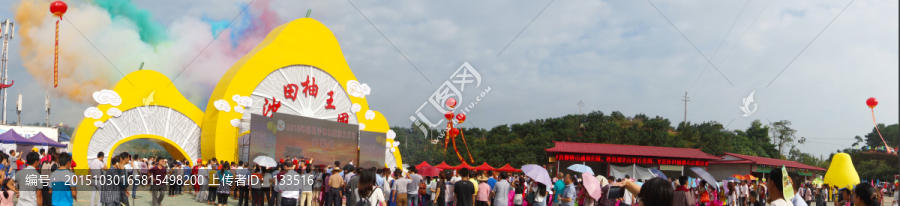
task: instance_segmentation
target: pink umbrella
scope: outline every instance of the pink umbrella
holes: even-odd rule
[[[586,173],[582,173],[583,179],[583,184],[585,188],[588,193],[593,199],[598,200],[602,195],[602,189],[600,188],[600,184],[597,178],[591,175],[593,175],[594,174]]]

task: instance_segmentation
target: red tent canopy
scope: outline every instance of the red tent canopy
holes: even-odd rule
[[[475,170],[480,171],[493,171],[495,168],[492,167],[487,163],[486,162],[481,165],[477,167],[475,167]]]
[[[426,166],[432,166],[428,164],[427,161],[423,161],[423,162],[415,166],[416,169],[419,170],[423,167]]]
[[[438,165],[434,166],[435,168],[442,169],[451,169],[454,167],[450,166],[444,162],[443,162]]]
[[[517,172],[518,170],[512,167],[507,163],[507,164],[500,168],[495,169],[494,171],[505,172]]]
[[[463,163],[457,166],[452,167],[451,169],[456,170],[458,170],[463,168],[470,169],[470,170],[476,168],[471,166],[465,162],[463,162]]]

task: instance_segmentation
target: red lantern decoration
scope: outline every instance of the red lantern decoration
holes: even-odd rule
[[[58,87],[58,56],[59,24],[59,19],[60,21],[67,10],[67,4],[61,1],[56,1],[51,3],[50,8],[50,12],[55,16],[60,17],[56,22],[56,33],[55,46],[54,69],[54,88]]]
[[[456,118],[459,124],[465,123],[464,122],[466,118],[466,115],[462,113],[461,113],[457,115],[456,114]]]
[[[447,111],[449,112],[445,113],[445,118],[449,121],[453,119],[454,115],[455,114],[451,111]]]
[[[878,103],[877,99],[873,97],[871,97],[867,99],[866,103],[867,105],[870,109],[871,110],[873,119],[873,123],[875,126],[876,131],[883,142],[886,148],[889,150],[890,148],[886,143],[878,128],[877,121],[875,120],[874,111],[874,107],[876,107]]]
[[[61,20],[62,16],[62,15],[66,13],[67,9],[67,4],[62,1],[55,1],[50,4],[50,12],[56,16],[60,17]]]
[[[446,103],[447,106],[452,109],[457,105],[457,100],[454,98],[448,98],[445,103]]]
[[[459,135],[460,132],[458,128],[452,128],[450,131],[450,137],[453,138],[454,138]]]
[[[866,103],[868,107],[873,108],[877,106],[878,104],[878,100],[876,98],[872,97],[871,97],[867,99]]]

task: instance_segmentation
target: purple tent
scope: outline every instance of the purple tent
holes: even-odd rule
[[[46,136],[41,132],[40,132],[28,139],[32,141],[38,143],[42,146],[59,147],[66,147],[66,145],[55,141]]]
[[[17,133],[12,129],[11,129],[6,132],[7,133],[0,134],[0,143],[7,144],[29,145],[42,145],[41,143],[30,140],[22,136]]]

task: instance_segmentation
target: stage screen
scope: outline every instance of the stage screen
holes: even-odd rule
[[[268,117],[252,113],[251,120],[251,132],[249,152],[251,161],[261,155],[269,156],[277,160],[289,156],[294,156],[310,158],[314,160],[313,164],[322,164],[331,165],[335,161],[340,161],[342,165],[352,161],[357,163],[359,126],[357,125],[284,114],[275,113],[273,117]]]
[[[386,137],[385,133],[371,132],[364,131],[360,131],[360,137],[359,146],[360,150],[359,165],[363,168],[369,168],[373,167],[380,168],[385,168],[385,153],[386,145],[385,141]]]

